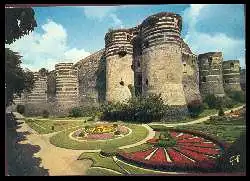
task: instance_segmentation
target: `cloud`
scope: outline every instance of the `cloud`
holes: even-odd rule
[[[83,58],[91,54],[83,49],[72,48],[67,45],[67,32],[62,25],[57,23],[52,20],[48,20],[46,24],[42,25],[43,33],[37,33],[35,30],[28,35],[26,35],[16,41],[10,45],[5,45],[12,50],[20,53],[23,57],[21,67],[28,68],[34,71],[36,71],[42,67],[46,68],[50,70],[54,69],[55,64],[61,62],[72,62],[74,63],[82,58]]]
[[[84,13],[87,18],[94,20],[101,21],[108,20],[112,20],[112,22],[111,26],[114,28],[123,28],[124,26],[122,21],[118,17],[115,13],[116,12],[118,7],[116,6],[101,6],[97,7],[89,6],[85,6],[87,7],[83,7]]]
[[[222,22],[217,21],[216,16],[219,19],[223,16],[231,16],[231,12],[227,12],[227,15],[224,14],[224,6],[218,5],[201,5],[195,4],[197,5],[192,5],[184,11],[183,15],[183,19],[184,23],[187,27],[187,33],[184,38],[185,42],[187,42],[194,53],[198,54],[215,51],[222,51],[224,60],[235,59],[240,60],[241,66],[245,68],[245,39],[233,36],[232,34],[226,33],[226,30],[220,31],[223,29],[218,28]],[[202,23],[208,26],[210,25],[210,21],[213,23],[212,28],[208,31],[200,31],[199,27]],[[206,23],[203,23],[204,19],[206,19]],[[225,21],[224,24],[230,23]],[[240,22],[244,24],[244,21]],[[229,25],[229,27],[233,25]],[[235,27],[230,27],[233,28]],[[243,31],[245,30],[240,30]],[[216,8],[216,12],[215,11]]]

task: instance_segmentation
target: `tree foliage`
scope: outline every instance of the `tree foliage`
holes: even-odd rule
[[[13,102],[14,94],[20,96],[22,92],[26,91],[29,92],[33,89],[34,83],[34,77],[32,72],[27,70],[25,71],[20,67],[21,61],[21,56],[16,52],[11,51],[9,48],[5,48],[5,75],[6,97],[7,105],[8,105]]]
[[[5,8],[5,42],[6,44],[10,44],[21,37],[28,34],[32,31],[33,31],[36,26],[37,28],[37,24],[35,18],[35,13],[33,9],[31,8]]]

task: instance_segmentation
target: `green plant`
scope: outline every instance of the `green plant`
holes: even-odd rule
[[[245,101],[245,93],[242,91],[234,91],[232,92],[228,92],[228,96],[233,100],[237,102],[244,103]]]
[[[202,104],[199,100],[195,100],[195,101],[190,102],[187,107],[188,107],[189,112],[191,117],[194,118],[198,117],[204,110],[204,104]]]
[[[172,146],[176,145],[176,141],[173,139],[161,139],[157,142],[157,146],[166,148],[170,147],[174,147]]]
[[[112,156],[116,156],[117,154],[117,152],[115,148],[103,148],[100,153],[102,156],[111,157]]]
[[[49,116],[49,112],[47,110],[43,110],[42,115],[43,118],[48,118]]]
[[[220,107],[218,112],[218,116],[224,116],[225,115],[222,107]]]
[[[84,137],[85,133],[84,132],[80,132],[78,136],[80,137]]]
[[[17,105],[17,108],[16,109],[18,113],[23,114],[25,113],[25,106],[23,105]]]
[[[216,108],[217,106],[217,99],[215,95],[214,94],[210,94],[208,95],[204,98],[204,102],[208,105],[209,108]]]
[[[69,116],[72,117],[81,117],[82,115],[82,111],[79,107],[75,107],[71,109],[69,113]]]

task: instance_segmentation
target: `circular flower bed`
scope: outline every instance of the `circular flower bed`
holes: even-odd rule
[[[129,133],[129,129],[122,125],[113,124],[101,124],[103,125],[98,125],[86,126],[83,128],[74,132],[71,134],[73,138],[80,140],[103,140],[112,139],[116,138],[121,137]]]
[[[141,167],[141,166],[154,169],[168,171],[182,170],[183,171],[192,169],[205,171],[211,170],[216,168],[216,160],[222,153],[225,148],[223,143],[217,142],[216,140],[205,135],[204,136],[199,133],[192,132],[186,131],[172,130],[168,132],[156,133],[160,135],[160,136],[150,140],[146,142],[152,146],[147,149],[129,153],[125,152],[119,152],[117,156],[118,158]]]

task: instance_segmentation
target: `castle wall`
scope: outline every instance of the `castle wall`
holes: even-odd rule
[[[114,30],[107,33],[105,37],[105,41],[106,73],[106,101],[111,102],[120,102],[125,101],[132,96],[130,91],[128,87],[130,85],[134,86],[134,74],[132,68],[132,62],[133,58],[132,56],[133,48],[131,42],[132,37],[130,31],[125,29],[121,30]]]
[[[217,96],[224,96],[223,80],[222,73],[222,63],[223,59],[222,54],[221,52],[207,52],[209,53],[201,54],[198,57],[199,71],[200,69],[199,75],[200,91],[203,97],[204,96],[209,94],[213,94]]]
[[[63,110],[68,109],[78,105],[78,74],[77,70],[72,67],[73,65],[73,63],[60,63],[55,65],[56,77],[56,102],[58,106],[60,112],[60,110]]]
[[[201,97],[199,89],[199,70],[197,62],[197,56],[190,54],[182,53],[183,71],[183,78],[182,82],[186,100],[188,104],[193,102],[194,101],[201,101]]]
[[[240,80],[240,64],[239,60],[227,60],[229,61],[224,61],[222,62],[223,68],[223,73],[224,89],[226,92],[235,91],[241,91]]]
[[[102,49],[76,63],[73,67],[75,67],[78,69],[79,93],[79,97],[80,105],[98,104],[100,93],[98,89],[98,76],[97,74],[100,67],[101,59],[102,58],[104,53],[104,49]]]
[[[143,41],[142,50],[142,94],[144,95],[148,95],[152,93],[157,94],[161,94],[164,102],[170,105],[186,106],[186,102],[182,82],[183,73],[182,64],[181,41],[180,37],[181,25],[181,17],[175,14],[169,13],[161,13],[156,15],[151,16],[145,20],[142,24],[142,28],[141,32]]]

